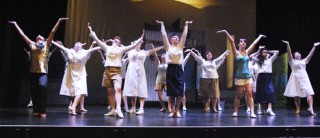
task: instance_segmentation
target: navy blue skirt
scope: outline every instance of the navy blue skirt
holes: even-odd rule
[[[167,96],[171,96],[175,97],[179,96],[183,96],[184,86],[183,72],[182,65],[178,64],[168,64],[167,70],[166,73],[166,78],[167,92]]]
[[[276,101],[276,99],[274,93],[274,89],[273,84],[271,78],[272,80],[272,74],[270,73],[259,73],[256,84],[256,91],[255,98],[255,102],[264,103],[275,103]]]

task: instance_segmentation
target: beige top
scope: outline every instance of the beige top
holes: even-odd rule
[[[30,68],[30,72],[33,73],[48,73],[48,69],[49,53],[49,48],[51,47],[46,45],[46,41],[45,41],[43,42],[44,46],[43,48],[39,48],[35,42],[32,42],[30,45],[30,61],[31,63]]]

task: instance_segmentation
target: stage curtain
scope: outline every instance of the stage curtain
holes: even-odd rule
[[[109,8],[113,6],[108,6],[108,8],[102,6],[107,4],[108,5],[113,4],[113,2],[111,1],[97,0],[68,0],[67,18],[68,17],[70,18],[69,19],[66,24],[65,35],[64,42],[67,47],[73,47],[74,43],[79,41],[82,42],[86,42],[88,48],[89,44],[87,44],[92,42],[92,38],[89,37],[89,31],[87,26],[89,21],[93,29],[96,33],[98,37],[102,39],[102,38],[107,39],[104,37],[108,36],[108,32],[111,32],[110,28],[111,28],[108,24],[109,20],[111,19],[110,14],[102,14],[105,13],[109,13],[113,10]]]

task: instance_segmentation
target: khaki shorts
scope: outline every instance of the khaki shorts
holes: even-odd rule
[[[249,79],[235,79],[235,85],[239,86],[243,86],[248,83],[252,83],[253,82],[252,78],[247,78]]]
[[[167,89],[166,83],[157,83],[154,89],[156,90],[154,91],[160,91],[164,90],[166,93]]]
[[[117,87],[121,88],[122,78],[121,74],[121,70],[120,67],[106,67],[104,73],[104,86],[108,88],[112,88]]]

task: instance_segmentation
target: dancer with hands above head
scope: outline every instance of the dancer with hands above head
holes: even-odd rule
[[[204,111],[209,113],[210,109],[210,103],[212,103],[212,111],[214,112],[218,112],[217,107],[217,103],[219,95],[220,97],[219,80],[218,81],[219,76],[217,70],[222,64],[224,61],[226,57],[230,52],[227,50],[221,55],[218,58],[214,59],[212,57],[212,53],[208,50],[205,54],[205,59],[200,56],[193,51],[193,49],[189,50],[186,50],[186,52],[190,52],[191,54],[195,59],[201,67],[202,71],[201,72],[200,84],[199,89],[199,94],[202,98],[202,100],[204,107]]]
[[[248,102],[250,109],[250,117],[255,118],[256,116],[254,112],[254,103],[252,93],[252,89],[251,85],[252,79],[252,75],[248,68],[249,60],[249,56],[248,56],[252,51],[261,38],[265,38],[267,36],[263,35],[259,35],[251,45],[246,49],[246,44],[245,39],[240,39],[239,43],[238,44],[239,49],[237,51],[234,39],[231,36],[226,30],[221,30],[216,32],[219,34],[226,34],[228,39],[231,44],[232,48],[232,52],[235,58],[236,62],[236,72],[235,77],[236,93],[237,91],[236,96],[234,102],[234,111],[232,115],[233,117],[237,117],[238,115],[238,108],[240,104],[240,100],[245,89],[248,100]]]
[[[151,55],[163,48],[163,46],[155,48],[154,48],[152,44],[148,44],[148,45],[152,45],[152,49],[150,50],[141,50],[141,44],[140,44],[128,52],[128,56],[129,62],[127,69],[126,78],[123,91],[123,96],[130,97],[131,97],[132,108],[129,111],[129,113],[138,114],[144,114],[144,107],[145,99],[148,98],[148,94],[147,85],[146,75],[145,71],[144,64],[146,57]],[[136,113],[136,101],[138,97],[140,102],[140,107],[138,111]]]
[[[121,47],[121,40],[119,36],[114,37],[114,39],[108,41],[112,41],[112,45],[110,46],[98,39],[98,38],[88,22],[88,28],[90,32],[89,36],[93,38],[102,49],[105,53],[106,57],[105,68],[104,74],[105,73],[105,84],[108,94],[108,101],[110,106],[111,104],[111,111],[108,113],[104,115],[107,116],[112,116],[116,115],[121,118],[124,118],[123,114],[121,110],[121,85],[122,81],[121,72],[121,60],[124,53],[134,48],[142,43],[143,43],[144,31],[140,38],[130,45],[129,46]],[[116,106],[115,108],[115,104],[116,102]]]
[[[30,60],[31,64],[30,65],[30,85],[31,96],[33,103],[33,112],[32,116],[37,116],[46,117],[46,93],[48,68],[49,54],[49,49],[55,33],[61,21],[65,21],[69,18],[59,18],[59,19],[52,30],[51,31],[47,39],[46,39],[42,36],[39,34],[36,38],[36,42],[32,41],[26,36],[22,30],[15,21],[9,21],[10,24],[13,24],[23,39],[30,47],[30,56],[31,54]]]
[[[289,64],[292,70],[290,75],[289,80],[284,93],[284,96],[294,98],[295,105],[296,107],[296,112],[294,113],[299,114],[300,112],[300,98],[308,97],[307,98],[308,107],[307,111],[311,113],[309,114],[316,115],[313,110],[313,97],[314,93],[310,80],[306,71],[306,65],[308,64],[316,49],[320,44],[320,42],[314,43],[314,45],[307,57],[303,59],[301,59],[301,55],[299,52],[295,52],[293,56],[292,54],[289,42],[287,41],[281,40],[286,44],[287,48]]]
[[[263,46],[259,48],[258,53],[259,53],[257,57],[253,56],[252,55],[252,59],[258,66],[257,70],[256,87],[255,99],[254,100],[256,104],[261,105],[260,113],[258,110],[258,114],[264,113],[266,104],[268,108],[267,108],[266,112],[272,116],[277,115],[273,112],[272,107],[276,100],[276,98],[274,94],[274,89],[272,81],[272,65],[275,60],[278,56],[279,52],[278,50],[269,50]]]
[[[102,48],[98,47],[93,48],[91,47],[87,50],[83,49],[83,45],[85,45],[85,43],[77,42],[75,43],[74,47],[70,49],[63,46],[61,42],[52,42],[53,44],[63,50],[68,60],[68,65],[65,71],[60,91],[60,95],[75,97],[71,107],[69,107],[70,113],[73,115],[77,115],[76,110],[76,108],[80,102],[84,97],[88,95],[87,88],[87,75],[85,66],[91,55],[91,53]],[[91,44],[93,45],[96,43],[94,42]]]
[[[166,75],[167,92],[168,100],[171,106],[172,110],[173,111],[169,113],[168,117],[181,117],[179,110],[183,94],[184,88],[183,69],[182,65],[183,61],[183,48],[185,44],[186,39],[188,30],[188,25],[192,23],[192,21],[186,21],[185,24],[183,32],[180,40],[178,36],[175,33],[170,39],[170,43],[165,29],[164,23],[161,21],[156,20],[156,22],[160,24],[161,26],[161,31],[163,38],[163,42],[165,47],[166,53],[166,61],[168,64]]]

